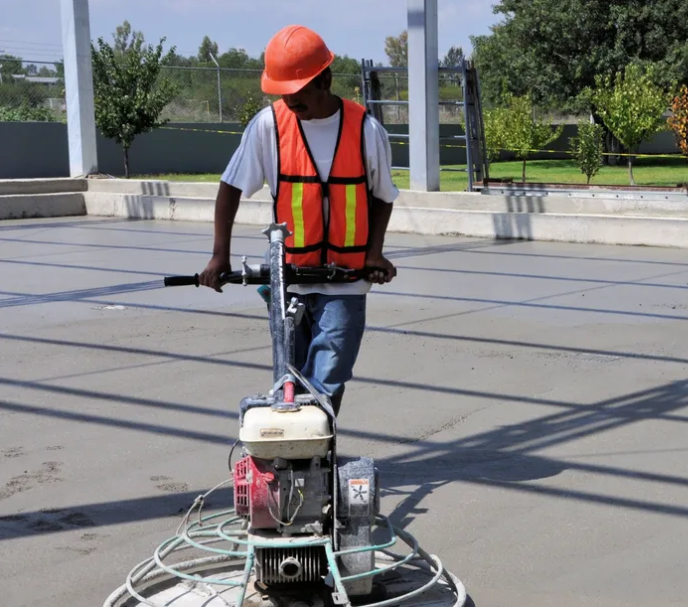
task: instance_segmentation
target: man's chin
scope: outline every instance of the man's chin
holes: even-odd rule
[[[307,109],[303,110],[299,110],[291,109],[290,107],[290,111],[291,111],[301,120],[309,120],[310,118],[310,113]]]

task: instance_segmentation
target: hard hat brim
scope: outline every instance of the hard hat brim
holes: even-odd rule
[[[288,95],[296,93],[306,86],[315,78],[322,73],[325,69],[331,65],[335,57],[334,53],[330,52],[330,58],[315,74],[303,79],[299,79],[280,81],[270,79],[264,69],[261,78],[261,88],[264,93],[270,95]]]

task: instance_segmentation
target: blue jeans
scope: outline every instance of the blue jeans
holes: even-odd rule
[[[306,295],[290,294],[288,298],[297,297],[305,306],[304,316],[300,324],[296,329],[295,342],[295,365],[313,385],[318,391],[330,397],[334,410],[338,415],[346,384],[353,376],[353,370],[359,351],[365,327],[366,315],[366,295],[347,295],[333,296],[315,293]]]

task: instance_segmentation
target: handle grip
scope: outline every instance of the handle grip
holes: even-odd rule
[[[196,274],[192,276],[172,276],[164,278],[164,286],[168,287],[181,286],[193,286],[200,287],[199,274]]]

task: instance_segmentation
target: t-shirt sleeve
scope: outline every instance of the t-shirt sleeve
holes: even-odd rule
[[[263,143],[266,120],[264,115],[271,110],[267,108],[260,111],[250,122],[243,133],[240,144],[232,156],[221,178],[222,181],[240,190],[245,197],[250,197],[262,188],[265,180],[263,157]]]
[[[368,173],[373,196],[384,202],[391,203],[395,201],[399,195],[399,191],[393,181],[391,172],[392,160],[391,147],[386,129],[373,116],[367,116],[364,127]]]

